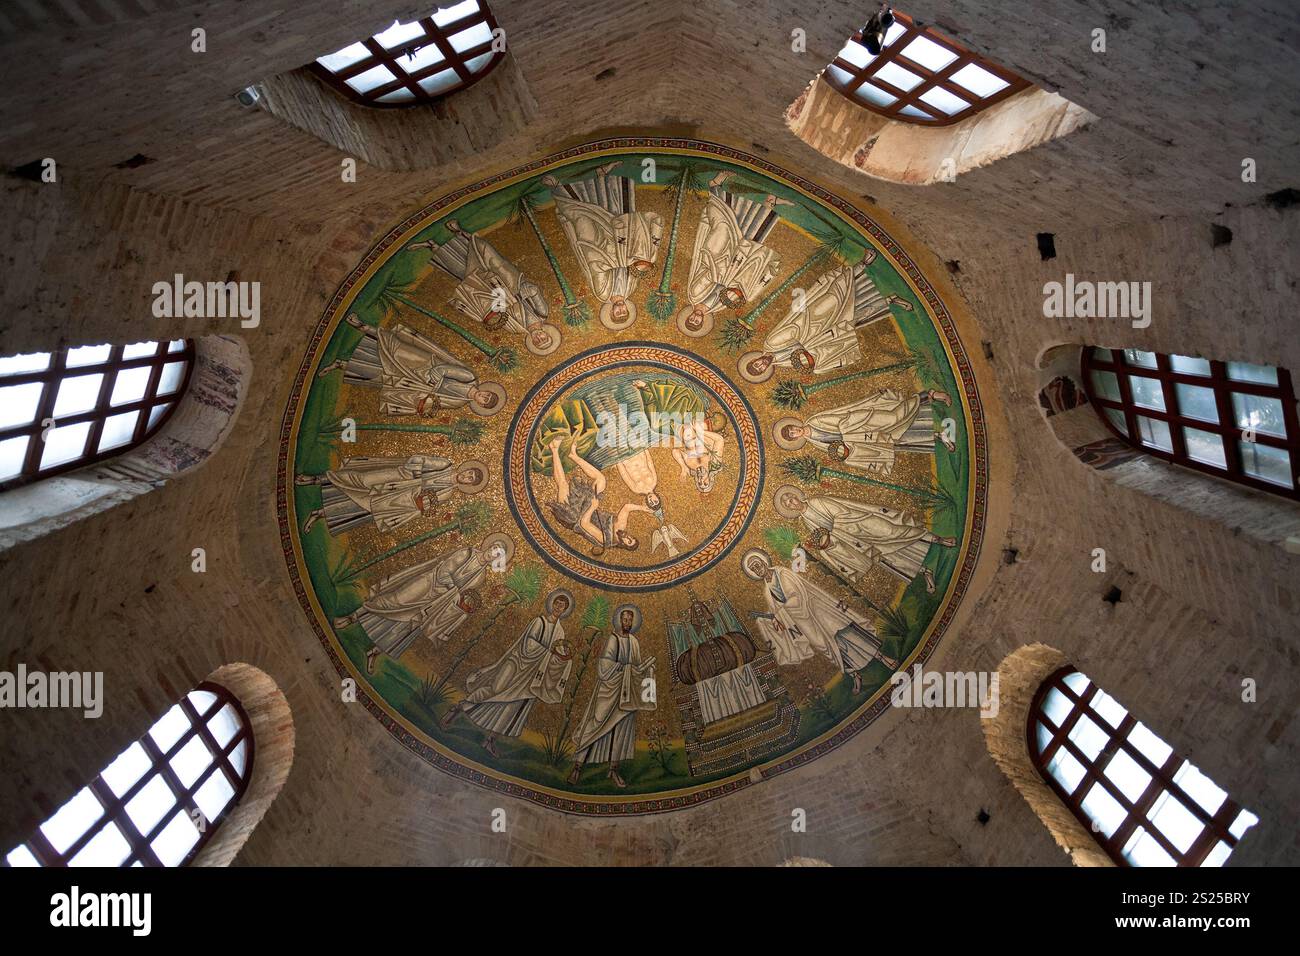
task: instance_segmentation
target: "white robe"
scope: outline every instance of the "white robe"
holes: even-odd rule
[[[633,634],[610,634],[597,661],[597,679],[583,717],[573,736],[574,760],[579,763],[602,763],[629,760],[635,756],[635,717],[638,710],[654,710],[655,703],[642,700],[643,681],[653,677],[654,659],[642,663],[639,641]]]
[[[539,616],[534,618],[516,641],[497,662],[472,673],[467,680],[467,694],[463,702],[467,718],[488,732],[500,736],[514,737],[522,733],[535,700],[553,704],[561,702],[572,666],[572,660],[562,661],[551,649],[566,636],[562,623]]]
[[[469,615],[459,602],[464,591],[481,584],[486,576],[486,570],[476,550],[466,547],[437,558],[417,564],[380,580],[357,612],[357,620],[378,649],[393,658],[401,657],[419,637],[446,642]]]
[[[841,609],[836,599],[792,569],[774,567],[774,578],[765,585],[765,595],[770,613],[774,619],[758,618],[759,629],[771,647],[778,666],[793,666],[819,653],[844,673],[852,673],[881,658],[879,638],[873,632],[866,618],[851,609]]]
[[[469,403],[478,387],[477,376],[466,366],[427,337],[398,322],[390,328],[369,329],[346,366],[344,382],[351,385],[378,386],[381,390],[380,413],[388,415],[416,415],[432,401],[440,408],[460,408]]]
[[[800,519],[811,531],[824,530],[829,531],[830,545],[825,549],[810,549],[811,553],[852,582],[879,564],[907,582],[919,575],[933,536],[917,519],[892,509],[828,495],[810,497]]]
[[[849,452],[843,463],[858,470],[885,475],[890,474],[895,463],[897,450],[934,452],[935,439],[932,416],[922,416],[932,408],[928,399],[916,394],[903,396],[890,389],[885,389],[854,402],[810,417],[806,423],[814,432],[808,439],[826,451],[832,441],[844,442]]]
[[[802,312],[792,308],[764,339],[762,350],[772,355],[776,363],[789,365],[796,351],[802,349],[814,357],[813,374],[823,374],[857,363],[861,356],[855,325],[852,268],[843,266],[820,278],[807,292]]]
[[[391,532],[423,514],[416,502],[423,492],[432,491],[439,502],[446,500],[454,491],[454,465],[448,458],[416,455],[408,458],[356,457],[345,459],[339,468],[326,472],[327,483],[322,487],[323,509],[328,528],[334,535],[371,519],[380,531]]]
[[[439,248],[433,261],[461,280],[452,296],[452,301],[459,312],[480,323],[485,322],[489,313],[497,312],[505,315],[504,328],[521,335],[532,326],[546,322],[548,307],[542,290],[488,242],[476,236],[462,236]],[[464,263],[452,256],[453,252],[465,254]]]
[[[729,289],[741,289],[745,303],[752,302],[781,266],[776,251],[747,238],[734,210],[726,201],[722,190],[714,188],[710,192],[697,229],[690,273],[687,285],[687,298],[692,305],[703,305],[709,314],[725,308],[720,294]]]
[[[556,212],[569,243],[579,263],[591,293],[603,303],[617,297],[628,298],[636,289],[637,275],[629,268],[633,262],[640,260],[652,262],[656,260],[663,227],[662,219],[658,214],[627,211],[615,213],[597,203],[583,201],[566,194],[564,186],[553,189]],[[601,178],[614,181],[623,177],[611,176]],[[617,208],[621,208],[620,204],[609,202]]]

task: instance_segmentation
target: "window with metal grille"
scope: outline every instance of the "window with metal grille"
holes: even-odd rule
[[[861,31],[853,35],[824,74],[829,83],[845,96],[872,111],[895,120],[927,126],[944,126],[959,122],[1032,85],[1027,80],[969,50],[905,14],[894,11],[895,21],[886,34],[880,55],[873,56],[862,43]]]
[[[1108,428],[1124,441],[1149,454],[1194,469],[1289,498],[1300,499],[1300,427],[1292,378],[1289,371],[1273,367],[1127,349],[1085,348],[1081,373],[1088,397]]]
[[[112,457],[139,445],[165,423],[188,386],[194,358],[194,345],[189,339],[166,342],[149,341],[125,345],[88,345],[0,358],[0,491]]]
[[[363,105],[390,108],[428,103],[475,83],[497,65],[504,56],[504,51],[493,47],[497,24],[486,4],[476,0],[464,0],[411,23],[396,22],[384,32],[317,59],[310,68],[336,91]]]
[[[253,766],[253,739],[246,714],[235,697],[221,685],[205,682],[187,695],[35,831],[32,836],[5,856],[8,866],[181,866],[193,859],[244,794]]]
[[[1191,763],[1175,754],[1172,748],[1078,670],[1067,666],[1050,677],[1039,689],[1031,706],[1027,728],[1029,752],[1043,778],[1117,864],[1124,866],[1221,866],[1258,817],[1241,807]]]

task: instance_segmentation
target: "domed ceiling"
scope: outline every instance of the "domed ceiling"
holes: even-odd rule
[[[987,470],[979,395],[948,311],[907,253],[860,210],[796,175],[730,148],[680,139],[630,138],[596,142],[530,163],[442,197],[390,231],[341,286],[311,340],[285,417],[278,500],[285,556],[304,610],[342,676],[356,679],[359,699],[403,745],[455,776],[572,813],[610,814],[670,811],[746,787],[827,753],[870,723],[889,705],[890,675],[930,656],[944,634],[973,572],[982,530]]]

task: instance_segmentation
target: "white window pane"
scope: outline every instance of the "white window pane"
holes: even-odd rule
[[[853,94],[856,98],[874,105],[884,107],[893,104],[897,98],[880,88],[873,85],[869,82],[864,82]]]
[[[6,856],[6,861],[10,867],[40,867],[39,862],[26,845],[21,845],[17,847]]]
[[[1286,450],[1251,442],[1239,441],[1238,445],[1244,471],[1251,476],[1288,488],[1294,487],[1290,456]]]
[[[1185,762],[1173,779],[1201,808],[1211,815],[1217,812],[1227,798],[1227,794],[1190,762]]]
[[[395,21],[390,27],[374,37],[387,51],[404,45],[415,39],[424,35],[424,29],[418,22],[414,22],[405,24]]]
[[[415,101],[415,92],[403,87],[376,98],[376,102],[383,103],[392,103],[411,102]]]
[[[904,115],[931,120],[935,119],[932,115],[910,104],[903,107],[898,111],[899,115]]]
[[[40,828],[42,832],[57,852],[63,853],[103,815],[103,808],[93,792],[87,787],[83,787],[75,796],[56,811]]]
[[[1150,408],[1163,411],[1166,407],[1163,395],[1163,389],[1160,380],[1136,375],[1129,377],[1130,387],[1134,402],[1139,405]]]
[[[190,739],[170,761],[170,765],[183,785],[187,788],[193,784],[212,762],[211,752],[201,738],[196,735]]]
[[[139,410],[110,416],[105,421],[97,449],[100,453],[129,443],[133,437],[136,424],[140,414]]]
[[[1226,454],[1221,436],[1214,433],[1188,427],[1184,427],[1183,432],[1189,458],[1219,468],[1226,468]]]
[[[1281,401],[1275,398],[1243,394],[1234,392],[1231,397],[1236,426],[1242,429],[1252,428],[1257,432],[1285,438],[1286,430]]]
[[[395,77],[387,67],[381,64],[345,81],[347,85],[360,93],[365,93],[391,82]]]
[[[338,72],[370,56],[370,50],[361,42],[356,42],[336,52],[317,59],[317,63],[334,72]]]
[[[941,87],[933,87],[920,95],[919,99],[949,115],[956,115],[972,105],[965,100],[949,92]]]
[[[1094,370],[1091,374],[1093,388],[1098,396],[1117,402],[1122,400],[1117,377],[1114,373],[1103,370]]]
[[[26,435],[0,441],[0,480],[6,480],[20,473],[26,456],[29,439]]]
[[[937,72],[941,70],[956,59],[957,54],[923,36],[915,36],[901,51],[901,55],[906,57],[932,71]]]
[[[951,75],[951,81],[980,97],[989,97],[1006,88],[1010,84],[975,63],[970,63]]]
[[[1170,793],[1166,792],[1158,797],[1153,807],[1148,811],[1147,816],[1156,827],[1180,852],[1186,853],[1203,829],[1203,824],[1184,804]]]
[[[1155,353],[1137,349],[1124,349],[1124,356],[1126,364],[1155,369],[1158,365],[1157,358]]]
[[[1090,685],[1090,681],[1085,675],[1078,671],[1074,671],[1066,675],[1063,680],[1066,686],[1078,696],[1082,696]]]
[[[901,23],[896,20],[887,31],[884,40],[883,47],[887,47],[891,45],[901,37],[905,32],[905,28]]]
[[[216,770],[195,793],[194,799],[208,822],[215,820],[230,802],[234,795],[234,791],[224,773]]]
[[[492,42],[492,31],[483,21],[469,28],[459,32],[450,37],[449,41],[453,49],[458,53],[462,53],[472,48]]]
[[[1229,833],[1235,838],[1240,839],[1244,833],[1258,822],[1258,817],[1249,811],[1242,810],[1229,828]]]
[[[247,741],[241,741],[239,745],[231,752],[229,760],[233,768],[240,777],[245,776],[247,765]]]
[[[1133,865],[1140,867],[1175,866],[1176,862],[1144,828],[1138,827],[1122,851],[1122,855]]]
[[[480,10],[478,0],[463,0],[463,2],[457,3],[434,13],[433,18],[436,25],[442,27],[456,22]]]
[[[1227,362],[1227,375],[1231,380],[1274,385],[1278,384],[1277,370],[1273,367],[1240,362]]]
[[[233,706],[228,703],[208,721],[208,727],[218,745],[224,748],[238,732],[242,724]]]
[[[1101,783],[1094,783],[1081,803],[1081,809],[1095,824],[1099,832],[1106,837],[1111,837],[1124,820],[1126,813],[1123,807],[1105,788]]]
[[[161,375],[158,390],[158,395],[168,395],[176,391],[182,382],[187,362],[170,362],[164,366]]]
[[[178,866],[185,858],[193,846],[198,842],[199,836],[198,831],[185,812],[177,812],[151,844],[153,850],[164,866]]]
[[[1049,763],[1047,768],[1049,773],[1060,783],[1067,793],[1072,793],[1082,779],[1085,773],[1085,767],[1062,746]]]
[[[159,345],[158,341],[145,341],[126,345],[123,350],[123,359],[132,359],[152,356],[157,353]]]
[[[909,91],[922,82],[922,77],[891,62],[882,66],[873,74],[873,78],[878,78],[905,91]]]
[[[1222,841],[1218,841],[1201,864],[1202,867],[1221,867],[1226,861],[1231,853],[1231,849],[1227,844]]]
[[[859,68],[866,67],[874,58],[864,46],[855,41],[849,40],[839,54],[840,58]]]
[[[1174,371],[1186,374],[1208,376],[1211,372],[1210,362],[1204,358],[1176,355],[1170,355],[1171,366]]]
[[[0,376],[11,375],[43,370],[49,366],[50,353],[39,352],[0,357]]]
[[[1107,764],[1104,771],[1106,776],[1130,802],[1136,802],[1148,786],[1152,778],[1127,752],[1122,749],[1114,754]]]
[[[146,426],[147,430],[152,430],[158,421],[172,405],[170,404],[154,406],[150,411],[148,425]]]
[[[119,797],[123,796],[152,766],[150,758],[140,743],[135,742],[121,754],[102,772],[102,776],[112,792]]]
[[[460,80],[454,69],[447,69],[418,81],[418,85],[427,93],[435,95],[455,87]]]
[[[185,347],[185,340],[173,340],[169,343],[167,351],[171,353],[183,351]]]
[[[107,344],[76,347],[69,350],[67,355],[66,362],[67,367],[80,367],[90,365],[102,364],[108,360],[111,354],[111,345]]]
[[[1043,697],[1042,708],[1049,720],[1058,728],[1062,726],[1074,705],[1059,689],[1053,688]]]
[[[160,749],[165,753],[171,748],[190,727],[190,722],[179,705],[174,705],[150,729],[149,734]]]
[[[30,423],[34,420],[45,385],[40,382],[19,385],[0,387],[0,427],[5,427]]]
[[[1137,421],[1141,442],[1146,445],[1168,451],[1172,451],[1172,441],[1168,425],[1166,422],[1149,418],[1139,415]]]
[[[201,717],[213,704],[217,700],[217,696],[210,691],[200,689],[196,689],[187,693],[187,698],[196,711]]]
[[[1157,768],[1161,767],[1172,753],[1172,749],[1162,740],[1147,729],[1144,724],[1140,722],[1133,727],[1128,736],[1129,741]]]
[[[1204,387],[1177,383],[1175,387],[1180,413],[1185,416],[1209,422],[1219,422],[1219,417],[1215,395],[1212,389]]]
[[[1117,409],[1107,407],[1103,409],[1108,419],[1120,434],[1129,438],[1127,424],[1124,413]]]
[[[172,808],[176,804],[175,796],[161,774],[155,773],[146,784],[126,805],[127,814],[139,832],[146,836]]]
[[[1052,738],[1052,731],[1039,720],[1036,724],[1036,732],[1037,752],[1041,754]]]
[[[46,434],[40,465],[42,470],[65,464],[83,456],[91,425],[90,421],[78,424],[56,427]]]
[[[1108,741],[1109,737],[1100,727],[1085,714],[1081,714],[1067,736],[1074,742],[1089,760],[1094,760]]]
[[[443,61],[445,58],[437,46],[431,43],[419,50],[412,56],[403,56],[398,59],[398,63],[406,73],[412,74]]]
[[[60,382],[53,412],[55,419],[78,414],[93,409],[97,403],[101,384],[104,377],[103,372],[66,377]]]
[[[479,73],[492,61],[494,54],[490,51],[484,53],[465,61],[465,67],[473,76]]]
[[[109,821],[69,862],[70,867],[119,867],[130,853],[130,846],[115,824]]]
[[[117,373],[110,399],[110,405],[116,406],[140,400],[144,395],[147,388],[151,372],[149,367],[121,370]]]
[[[849,73],[838,67],[831,65],[827,69],[828,80],[837,86],[844,87],[848,85],[853,81],[853,77]]]
[[[1118,728],[1127,715],[1127,711],[1118,702],[1103,691],[1099,690],[1090,702],[1090,706],[1108,723],[1113,727]]]

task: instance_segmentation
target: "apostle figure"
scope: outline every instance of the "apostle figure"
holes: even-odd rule
[[[514,542],[505,534],[494,534],[485,539],[479,548],[462,547],[444,556],[418,563],[380,580],[371,589],[367,598],[357,610],[333,622],[338,630],[359,623],[374,646],[366,654],[367,672],[373,674],[376,659],[382,653],[395,660],[411,648],[419,637],[444,643],[481,603],[478,587],[483,583],[488,569],[502,570],[513,552]]]
[[[919,574],[924,576],[927,592],[935,591],[933,572],[923,564],[932,543],[955,548],[956,538],[935,536],[915,518],[889,508],[829,495],[807,496],[794,485],[784,485],[775,492],[775,508],[783,517],[799,519],[811,534],[806,544],[810,555],[822,561],[847,580],[855,582],[878,564],[908,584]]]
[[[934,454],[936,440],[941,442],[948,451],[956,450],[953,441],[935,429],[932,402],[947,404],[952,400],[944,391],[928,390],[905,396],[891,389],[884,389],[851,403],[817,414],[804,421],[794,418],[783,418],[774,424],[776,443],[785,450],[798,450],[807,442],[823,450],[829,458],[864,472],[885,476],[891,474],[898,452]]]
[[[793,570],[774,566],[764,550],[753,548],[742,555],[742,570],[749,579],[763,582],[768,613],[757,615],[758,628],[771,647],[778,666],[793,666],[819,653],[852,679],[852,690],[855,695],[862,690],[860,671],[876,659],[893,670],[898,667],[898,661],[881,653],[881,641],[871,628],[866,618]]]
[[[323,367],[317,375],[322,377],[337,369],[344,369],[344,384],[380,388],[380,410],[382,414],[430,416],[440,410],[468,407],[478,415],[489,416],[501,411],[505,404],[506,392],[496,383],[480,384],[474,372],[424,335],[400,323],[386,329],[367,326],[354,313],[347,316],[347,322],[364,334],[349,360],[339,360]]]
[[[556,486],[555,500],[546,504],[559,524],[579,534],[593,545],[592,554],[598,557],[611,547],[632,551],[639,547],[639,540],[627,531],[628,520],[633,512],[654,513],[649,506],[633,503],[625,504],[616,515],[600,508],[601,499],[608,484],[603,474],[577,454],[576,449],[581,434],[575,432],[569,439],[568,458],[578,471],[572,476],[566,475],[560,452],[564,437],[556,434],[549,443],[552,460],[551,473]]]
[[[572,666],[572,650],[566,638],[562,620],[570,614],[574,604],[571,592],[562,588],[551,591],[545,602],[544,613],[533,618],[520,636],[495,663],[473,673],[467,678],[467,695],[447,711],[441,722],[444,728],[449,726],[458,714],[463,714],[473,723],[487,732],[483,746],[492,756],[499,757],[494,741],[499,737],[518,737],[522,732],[535,702],[554,704],[561,702]]]
[[[408,458],[354,457],[345,459],[339,467],[317,476],[297,475],[297,485],[320,485],[323,506],[312,511],[303,526],[303,534],[309,532],[316,522],[323,519],[330,534],[334,536],[372,522],[381,532],[389,532],[431,511],[434,506],[447,500],[457,491],[467,495],[483,490],[488,480],[488,468],[482,461],[470,460],[456,466],[449,458],[415,455]]]
[[[455,219],[445,224],[453,237],[441,246],[431,239],[408,246],[408,250],[427,248],[432,252],[431,263],[460,282],[452,296],[455,307],[463,314],[493,330],[504,328],[524,338],[527,349],[534,354],[547,355],[559,347],[561,339],[560,329],[547,321],[548,306],[542,290],[486,240],[463,230]]]
[[[561,185],[552,175],[543,176],[542,183],[552,191],[558,218],[592,293],[601,302],[600,321],[607,328],[620,331],[635,322],[636,308],[630,300],[639,278],[650,272],[656,260],[663,227],[659,214],[636,212],[635,182],[629,177],[609,174],[619,165],[613,162],[598,168],[585,178]]]
[[[805,295],[802,310],[793,308],[764,338],[761,350],[743,353],[738,361],[738,370],[743,378],[755,384],[767,381],[776,365],[786,365],[804,373],[823,374],[857,363],[861,357],[857,330],[891,315],[891,305],[910,312],[911,305],[896,296],[883,298],[867,274],[867,266],[875,257],[874,250],[854,266],[843,265],[822,276]]]
[[[780,268],[778,253],[762,244],[780,219],[775,210],[777,205],[793,205],[790,201],[768,195],[761,204],[729,192],[722,186],[732,173],[723,171],[709,183],[709,195],[697,229],[690,273],[686,293],[688,304],[678,313],[677,326],[684,334],[694,337],[706,335],[713,326],[713,315],[725,307],[737,309],[752,301]]]
[[[627,785],[618,771],[619,763],[635,757],[636,726],[635,722],[637,710],[655,710],[654,675],[655,658],[642,661],[640,645],[636,635],[642,624],[641,611],[633,604],[623,604],[615,610],[612,621],[613,631],[606,640],[597,663],[597,681],[572,741],[575,755],[573,768],[568,778],[569,783],[578,784],[583,765],[609,763],[607,776],[619,790]]]

